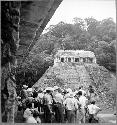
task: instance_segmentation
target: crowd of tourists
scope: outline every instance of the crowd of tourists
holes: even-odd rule
[[[28,123],[94,123],[98,122],[97,113],[102,110],[97,106],[96,105],[96,99],[95,101],[96,94],[92,86],[90,85],[87,91],[84,90],[82,86],[73,91],[71,88],[63,89],[57,86],[52,87],[48,87],[43,90],[42,88],[35,87],[34,89],[30,88],[27,87],[29,86],[23,85],[20,95],[17,98],[18,112],[22,113],[23,121],[23,122]]]

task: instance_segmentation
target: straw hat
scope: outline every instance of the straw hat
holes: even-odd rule
[[[53,89],[56,90],[60,88],[58,86],[54,86]]]
[[[28,86],[27,85],[23,85],[23,88],[28,88]]]
[[[28,88],[27,91],[32,92],[32,88]]]
[[[54,91],[54,88],[50,87],[47,87],[45,90],[45,91],[50,90],[50,91]]]

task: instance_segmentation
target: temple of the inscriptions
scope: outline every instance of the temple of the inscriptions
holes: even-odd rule
[[[96,63],[96,58],[93,52],[89,51],[79,50],[58,50],[58,51],[55,56],[54,62],[54,66],[56,66],[61,63],[61,64],[64,63],[73,63],[77,64],[90,63]]]

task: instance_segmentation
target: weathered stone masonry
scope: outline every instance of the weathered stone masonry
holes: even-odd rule
[[[1,97],[2,121],[5,122],[13,123],[14,121],[15,103],[16,84],[15,75],[15,67],[20,64],[21,64],[28,54],[41,34],[43,30],[62,1],[63,0],[40,0],[36,1],[1,1]]]

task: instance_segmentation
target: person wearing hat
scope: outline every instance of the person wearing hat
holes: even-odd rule
[[[32,88],[28,88],[27,90],[28,94],[27,100],[32,103],[33,103],[34,99],[33,97]]]
[[[22,100],[27,98],[28,94],[27,95],[27,90],[28,86],[24,85],[23,84],[22,89],[20,94],[21,100]]]
[[[80,107],[81,119],[80,119],[82,123],[85,123],[85,119],[86,107],[88,103],[88,99],[82,94],[82,91],[79,91],[78,94],[79,101]]]
[[[38,95],[38,86],[35,86],[33,92],[33,98],[37,97]]]
[[[34,86],[34,88],[32,94],[34,106],[34,108],[38,108],[39,103],[38,100],[38,86]]]
[[[64,121],[64,114],[63,101],[63,95],[61,94],[62,92],[60,88],[56,86],[54,88],[54,97],[53,98],[55,102],[54,108],[55,114],[55,118],[57,123],[63,123]]]
[[[43,102],[44,115],[44,119],[45,123],[51,123],[52,121],[51,117],[52,119],[52,112],[53,114],[52,110],[52,106],[53,100],[51,94],[53,90],[51,87],[49,87],[45,89],[46,91],[45,95],[44,93]]]
[[[89,117],[89,123],[97,122],[99,121],[94,117],[96,117],[99,111],[101,111],[101,110],[97,105],[96,107],[95,100],[93,100],[92,99],[91,104],[88,105],[88,109]],[[92,121],[93,121],[94,122],[92,122]]]
[[[68,123],[74,123],[75,121],[75,113],[78,108],[78,103],[76,99],[74,98],[74,94],[72,91],[70,94],[69,92],[69,97],[67,97],[63,103],[66,109],[67,117]]]
[[[28,94],[27,90],[28,86],[24,85],[23,84],[22,89],[20,93],[21,100],[22,104],[23,112],[26,108],[26,99],[28,98]]]
[[[95,91],[93,86],[91,85],[89,85],[87,92],[87,96],[89,99],[89,101],[94,100],[95,97],[96,99],[97,95],[96,91]]]
[[[43,101],[44,93],[42,88],[41,87],[38,91],[38,97],[37,95],[38,105],[38,111],[41,112],[42,112],[43,106]]]
[[[64,100],[69,97],[70,93],[72,93],[72,91],[69,87],[67,90],[66,88],[66,93],[64,97]]]
[[[29,97],[32,97],[33,95],[33,89],[32,88],[28,88],[27,91]]]

